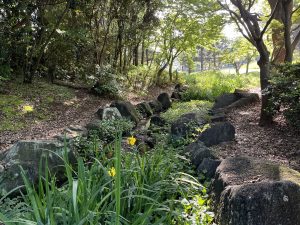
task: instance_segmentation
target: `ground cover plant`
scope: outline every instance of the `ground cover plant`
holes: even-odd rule
[[[251,88],[259,86],[259,77],[258,73],[252,72],[254,73],[236,75],[223,73],[220,71],[205,71],[207,72],[193,73],[185,76],[185,84],[189,85],[189,89],[183,94],[183,99],[187,101],[190,100],[205,100],[212,101],[218,96],[225,93],[229,93],[233,91],[238,88]]]
[[[22,198],[12,199],[2,198],[0,219],[6,224],[14,225],[21,224],[94,224],[187,224],[212,224],[213,216],[209,207],[209,200],[205,187],[198,182],[189,162],[179,151],[168,144],[168,135],[159,135],[165,140],[158,144],[154,150],[141,155],[137,150],[136,139],[132,137],[128,139],[128,144],[132,147],[130,152],[121,152],[121,140],[119,139],[107,147],[106,151],[100,152],[97,157],[85,164],[83,158],[79,158],[76,169],[70,165],[66,156],[64,158],[67,181],[61,186],[57,185],[55,178],[46,170],[40,172],[39,184],[34,188],[26,176],[26,171],[22,172],[26,189]],[[112,153],[111,159],[107,159],[107,150]]]

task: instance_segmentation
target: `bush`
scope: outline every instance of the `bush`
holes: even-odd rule
[[[131,66],[128,71],[127,73],[127,77],[126,84],[128,87],[134,91],[144,91],[148,90],[155,80],[155,71],[153,67],[145,66],[147,65],[143,65],[141,66]]]
[[[192,100],[203,100],[214,101],[216,97],[225,93],[229,93],[233,91],[238,88],[247,88],[255,86],[259,86],[259,77],[257,73],[253,73],[246,75],[245,74],[241,75],[236,75],[224,74],[219,71],[208,71],[200,73],[194,73],[186,76],[185,79],[186,83],[189,85],[189,89],[183,94],[183,98],[185,101]]]
[[[277,67],[272,73],[271,86],[270,90],[271,92],[271,101],[273,105],[270,107],[273,113],[275,113],[282,109],[285,117],[290,124],[300,130],[300,70],[300,64],[285,64]]]
[[[120,87],[117,81],[117,75],[115,70],[109,65],[101,67],[100,66],[96,66],[96,73],[95,80],[97,80],[97,82],[94,86],[93,89],[94,93],[95,93],[100,96],[118,96],[119,94]]]

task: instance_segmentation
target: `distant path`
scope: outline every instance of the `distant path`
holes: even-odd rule
[[[64,103],[60,102],[54,105],[51,109],[55,119],[39,122],[35,124],[28,124],[27,128],[17,131],[8,131],[0,132],[0,151],[4,150],[19,140],[43,139],[47,139],[51,138],[56,135],[61,133],[67,127],[71,125],[85,125],[94,118],[95,118],[95,114],[99,108],[110,105],[113,100],[99,97],[90,94],[86,91],[82,90],[75,90],[76,97],[70,101]],[[173,85],[172,87],[162,88],[155,87],[151,89],[147,95],[143,96],[131,93],[129,93],[125,98],[134,104],[136,104],[142,101],[148,101],[155,99],[160,93],[165,92],[170,93],[173,89]]]
[[[262,127],[258,126],[260,111],[260,103],[256,103],[243,108],[235,109],[227,114],[228,120],[236,127],[236,141],[234,142],[225,144],[215,147],[219,155],[223,158],[240,155],[246,155],[266,159],[288,165],[296,170],[300,171],[300,134],[296,132],[285,123],[283,116],[279,116],[275,118],[275,123],[269,127]],[[250,91],[261,94],[259,89],[254,89]]]

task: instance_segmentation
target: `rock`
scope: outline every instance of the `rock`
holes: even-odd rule
[[[202,132],[199,138],[199,140],[203,142],[208,147],[219,144],[223,142],[226,142],[234,140],[235,136],[235,129],[233,125],[229,122],[222,122],[214,124],[211,127]]]
[[[153,117],[152,115],[150,122],[150,126],[153,125],[160,126],[164,126],[166,123],[166,121],[162,118],[160,116],[154,115]]]
[[[181,100],[182,98],[182,94],[179,92],[176,91],[172,93],[171,98]]]
[[[198,165],[197,171],[205,175],[205,177],[210,179],[214,177],[218,166],[220,165],[221,161],[219,160],[215,160],[211,158],[204,158],[199,166]]]
[[[220,122],[224,122],[226,121],[226,117],[225,113],[218,113],[220,114],[216,114],[212,115],[210,119],[212,123]]]
[[[239,94],[237,93],[227,93],[229,94],[224,94],[218,97],[215,101],[213,108],[213,110],[226,107],[230,105],[241,98]]]
[[[182,116],[171,124],[171,134],[173,137],[174,138],[185,138],[195,131],[195,128],[201,126],[205,125],[206,121],[206,120],[200,117],[195,113],[189,113]]]
[[[154,113],[159,113],[163,111],[163,108],[161,103],[157,100],[152,100],[154,101],[149,102],[149,104],[151,108]]]
[[[101,120],[97,119],[95,119],[93,120],[86,125],[86,127],[89,132],[91,131],[98,130],[100,127]]]
[[[159,95],[157,99],[162,105],[163,110],[166,110],[170,108],[172,103],[171,104],[171,100],[168,93],[163,93]]]
[[[248,93],[243,93],[243,95],[241,95],[241,98],[228,106],[228,109],[231,109],[245,106],[253,103],[259,101],[259,97],[258,94]]]
[[[153,115],[153,112],[150,106],[147,102],[143,102],[138,104],[137,103],[136,108],[141,115],[145,118],[149,117]]]
[[[184,92],[188,90],[189,86],[188,85],[176,84],[175,87],[175,91],[182,92]]]
[[[213,185],[213,189],[215,196],[217,219],[218,224],[223,225],[300,225],[300,173],[286,167],[262,160],[258,159],[243,157],[236,157],[224,159],[218,168]]]
[[[122,116],[123,117],[134,122],[135,124],[139,124],[138,123],[140,119],[140,116],[136,109],[134,107],[130,102],[122,101],[116,101],[111,104],[111,107],[116,107],[119,111]]]
[[[78,125],[76,126],[72,125],[67,128],[63,130],[65,131],[61,134],[53,137],[62,142],[66,140],[66,141],[70,141],[78,137],[83,137],[88,135],[88,131],[87,128]]]
[[[0,196],[21,185],[23,185],[23,180],[21,175],[20,166],[24,169],[26,173],[29,180],[34,183],[37,183],[38,179],[39,167],[41,161],[43,158],[42,165],[42,172],[44,172],[45,163],[45,159],[47,158],[48,164],[48,168],[51,174],[56,176],[57,181],[60,182],[64,180],[65,176],[65,168],[63,167],[64,163],[61,157],[63,157],[65,150],[64,143],[55,141],[40,141],[19,141],[8,150],[4,158],[0,164],[4,167],[4,171],[0,172]],[[68,158],[71,165],[76,165],[76,157],[74,152],[69,149],[71,148],[65,148],[68,152]]]
[[[105,109],[101,108],[99,109],[96,114],[97,114],[98,118],[102,120],[108,120],[121,119],[122,117],[121,113],[119,111],[116,107],[109,107],[107,108],[103,108]]]
[[[210,149],[205,146],[201,141],[196,141],[187,146],[185,150],[190,156],[190,159],[193,165],[197,168],[202,162],[205,158],[216,159],[216,158]]]

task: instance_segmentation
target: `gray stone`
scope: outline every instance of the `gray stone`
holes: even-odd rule
[[[168,93],[164,93],[160,94],[157,98],[157,99],[162,105],[163,110],[166,110],[170,108],[172,103]]]
[[[130,102],[122,101],[116,101],[111,104],[111,107],[116,107],[119,111],[122,116],[123,117],[134,122],[135,124],[139,124],[138,123],[140,119],[140,116],[136,109],[134,107]]]
[[[153,125],[159,126],[163,126],[167,123],[166,122],[162,117],[155,115],[153,117],[152,115],[150,122],[150,126]]]
[[[86,127],[89,132],[94,130],[98,130],[100,127],[101,120],[97,119],[95,119],[93,120],[86,125]]]
[[[242,97],[238,100],[228,106],[228,109],[238,108],[241,107],[246,106],[255,102],[258,102],[259,101],[259,97],[258,94],[248,93],[243,94],[245,93],[243,93]]]
[[[190,156],[190,159],[193,165],[197,168],[202,162],[205,158],[216,159],[216,158],[210,149],[205,146],[202,142],[198,141],[196,141],[187,146],[185,150]]]
[[[181,100],[182,98],[182,94],[179,92],[176,91],[172,93],[171,98],[174,99]]]
[[[71,126],[67,128],[65,128],[63,133],[54,137],[55,138],[60,141],[62,142],[66,140],[66,141],[70,141],[78,137],[83,137],[88,135],[88,131],[87,128],[80,126]]]
[[[104,120],[110,120],[121,119],[122,117],[121,113],[119,111],[116,107],[110,107],[106,108],[101,108],[97,111],[97,115],[99,119]]]
[[[65,148],[63,143],[55,141],[19,141],[8,150],[4,158],[0,164],[5,168],[0,174],[0,196],[19,186],[24,184],[22,179],[20,167],[22,167],[26,173],[26,175],[31,182],[36,183],[38,180],[40,163],[42,162],[42,172],[44,172],[45,163],[45,159],[47,159],[48,167],[47,167],[51,174],[56,176],[57,181],[62,181],[65,177],[65,172],[64,163],[62,158],[66,150],[67,151],[70,164],[75,166],[76,160],[76,156],[74,152],[69,148]]]
[[[153,112],[150,106],[147,102],[143,102],[138,104],[137,103],[136,108],[143,117],[145,118],[149,117],[153,115]]]
[[[225,113],[218,113],[220,114],[216,114],[212,115],[210,119],[212,123],[220,122],[224,122],[226,121],[226,117]]]
[[[149,104],[151,108],[154,113],[159,113],[163,111],[163,108],[161,103],[157,100],[152,100],[154,101],[149,102]]]
[[[215,160],[211,158],[205,158],[205,160],[204,158],[199,166],[198,165],[197,171],[205,175],[205,178],[209,178],[210,179],[214,177],[216,172],[217,167],[220,165],[221,161],[219,160]]]
[[[171,135],[175,138],[185,138],[194,132],[196,127],[203,126],[207,122],[204,118],[198,117],[200,116],[195,113],[189,113],[182,116],[171,124]]]
[[[263,160],[245,157],[235,157],[223,160],[217,170],[213,184],[213,188],[215,204],[215,210],[217,213],[217,222],[221,225],[300,225],[300,173],[289,168],[269,162]]]
[[[218,97],[215,101],[213,108],[213,110],[221,108],[224,108],[230,105],[241,98],[239,94],[237,93],[227,93],[229,94],[224,94]]]
[[[208,147],[219,144],[223,142],[226,142],[234,140],[235,136],[235,129],[233,125],[229,122],[220,122],[222,123],[218,123],[214,124],[209,128],[202,132],[199,138],[199,140],[203,142]]]
[[[175,87],[175,91],[182,92],[184,92],[188,90],[189,86],[188,85],[176,84]]]

